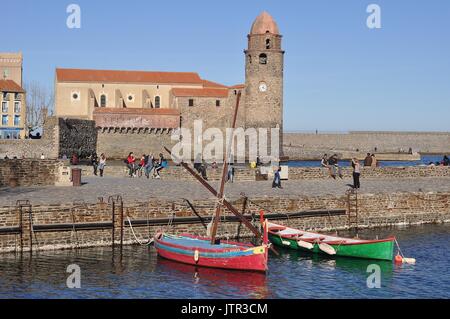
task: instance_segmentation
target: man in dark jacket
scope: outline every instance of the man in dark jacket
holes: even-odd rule
[[[372,157],[370,153],[367,153],[367,155],[365,159],[364,160],[364,166],[366,167],[370,167],[372,164]]]

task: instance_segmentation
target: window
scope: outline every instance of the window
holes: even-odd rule
[[[14,126],[19,126],[20,124],[20,115],[15,115],[14,118]]]
[[[267,64],[267,55],[263,53],[263,55],[262,53],[259,57],[259,60],[260,64]]]
[[[15,101],[14,104],[14,112],[16,113],[20,113],[21,111],[21,103],[17,101]]]
[[[3,101],[2,104],[2,112],[4,113],[8,113],[8,103],[7,101]]]
[[[159,96],[156,96],[155,99],[155,108],[160,108],[161,100]]]
[[[102,94],[100,97],[100,106],[102,107],[106,107],[107,99],[105,94]]]
[[[220,107],[220,104],[221,106],[220,100],[216,100],[216,107]]]
[[[4,92],[3,95],[3,101],[9,101],[9,93]]]
[[[194,99],[189,99],[188,104],[189,107],[193,107],[194,105]]]
[[[7,124],[8,126],[8,115],[2,115],[2,125],[6,126]]]
[[[129,94],[127,97],[127,99],[129,102],[133,102],[134,100],[134,95],[133,94]]]
[[[20,100],[21,98],[21,94],[19,93],[15,93],[14,97],[16,101],[17,100]]]
[[[266,49],[271,49],[270,39],[266,39]]]
[[[252,59],[251,55],[248,55],[248,63],[251,64],[252,63]]]
[[[72,101],[76,101],[80,100],[80,93],[78,92],[72,92],[71,97]]]

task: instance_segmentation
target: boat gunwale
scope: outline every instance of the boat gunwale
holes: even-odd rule
[[[197,247],[190,247],[172,243],[162,240],[164,236],[164,234],[162,234],[161,238],[159,238],[155,239],[157,243],[160,243],[167,246],[180,249],[189,251],[193,251],[193,252],[197,250],[200,252],[211,253],[219,253],[224,252],[222,253],[235,252],[241,252],[245,251],[249,249],[258,248],[264,246],[253,246],[249,247],[243,246],[239,246],[223,248],[212,249]]]

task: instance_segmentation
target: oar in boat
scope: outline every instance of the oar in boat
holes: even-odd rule
[[[319,249],[323,252],[329,255],[336,255],[336,250],[330,245],[326,243],[319,243]]]

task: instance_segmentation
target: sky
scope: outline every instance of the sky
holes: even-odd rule
[[[67,1],[0,0],[0,28],[2,36],[0,52],[22,51],[24,56],[24,82],[38,82],[48,88],[53,88],[55,67],[131,70],[198,72],[202,78],[230,85],[245,82],[244,53],[251,24],[262,11],[268,11],[275,19],[283,36],[283,47],[285,51],[284,104],[284,131],[336,131],[367,130],[400,131],[450,131],[450,0],[370,0],[314,0],[257,0],[136,1],[76,0]],[[81,29],[69,29],[65,23],[69,14],[65,11],[72,2],[81,7]],[[368,4],[378,4],[381,10],[381,29],[367,28]]]

